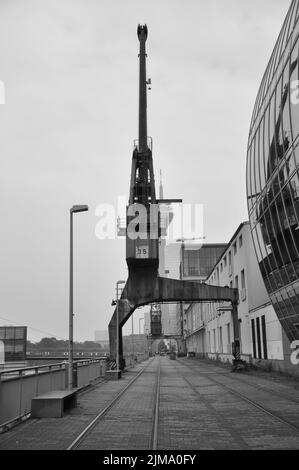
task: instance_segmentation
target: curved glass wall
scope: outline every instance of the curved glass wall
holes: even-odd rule
[[[260,269],[272,302],[282,326],[290,341],[299,338],[299,16],[299,0],[293,0],[288,12],[260,86],[253,113],[249,135],[247,159],[247,192],[249,216],[253,240]]]

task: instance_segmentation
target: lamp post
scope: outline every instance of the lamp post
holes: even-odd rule
[[[132,323],[132,356],[133,366],[134,364],[134,324],[133,313],[131,317]]]
[[[68,374],[68,388],[71,390],[73,387],[73,214],[75,213],[88,211],[88,205],[74,205],[70,210],[70,255],[69,278],[69,333],[68,356],[69,361]]]
[[[139,336],[141,334],[141,330],[140,321],[144,320],[144,317],[140,317],[142,318],[139,318]]]
[[[127,283],[125,282],[127,281],[119,280],[116,284],[116,314],[117,312],[116,319],[116,329],[117,327],[116,336],[116,358],[117,376],[119,377],[120,366],[119,361],[119,300],[118,295],[119,285]]]

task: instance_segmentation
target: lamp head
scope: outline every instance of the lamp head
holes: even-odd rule
[[[88,205],[74,205],[70,210],[70,212],[74,213],[88,211]]]

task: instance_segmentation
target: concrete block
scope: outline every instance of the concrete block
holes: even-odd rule
[[[122,374],[121,370],[107,370],[106,373],[105,377],[109,380],[117,380],[121,379]]]
[[[34,418],[49,418],[47,417],[59,418],[63,416],[65,410],[75,407],[77,403],[77,399],[76,390],[64,390],[62,391],[53,391],[43,395],[38,396],[33,398],[31,404],[31,417]]]

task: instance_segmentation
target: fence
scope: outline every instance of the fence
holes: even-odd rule
[[[33,397],[46,393],[52,390],[64,390],[67,386],[67,380],[68,362],[59,363],[6,370],[0,371],[0,427],[15,420],[20,419],[31,412],[31,401]],[[76,386],[79,388],[87,385],[97,378],[105,376],[106,368],[106,360],[100,359],[93,359],[89,360],[80,360],[74,362],[75,376]]]

